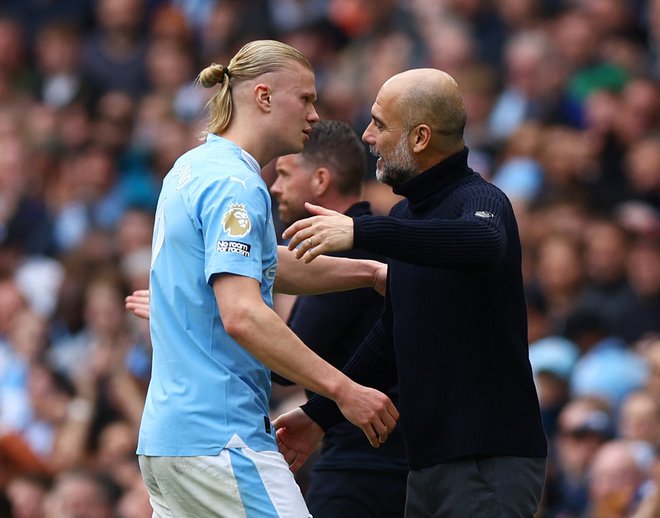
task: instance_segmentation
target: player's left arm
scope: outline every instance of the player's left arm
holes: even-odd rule
[[[284,246],[278,246],[278,267],[274,287],[276,292],[298,295],[307,295],[349,290],[370,287],[383,294],[387,275],[387,265],[377,261],[345,258],[341,257],[321,256],[311,263],[297,261],[295,252],[289,250]]]

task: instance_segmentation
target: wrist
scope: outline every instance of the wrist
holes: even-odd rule
[[[343,374],[344,373],[339,372],[340,375],[337,380],[333,385],[330,390],[328,397],[334,401],[337,405],[341,405],[341,402],[346,399],[351,390],[351,388],[354,383],[350,378]]]

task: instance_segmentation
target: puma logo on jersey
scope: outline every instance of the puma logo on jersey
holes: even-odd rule
[[[230,237],[243,237],[249,233],[251,229],[251,222],[250,220],[244,204],[230,204],[229,210],[224,214],[222,220],[223,229]]]
[[[231,181],[239,183],[245,188],[243,189],[247,189],[247,185],[246,185],[248,178],[242,179],[236,176],[230,176],[229,179]]]

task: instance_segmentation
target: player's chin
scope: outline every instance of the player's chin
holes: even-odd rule
[[[305,145],[301,142],[292,143],[294,142],[289,142],[289,143],[284,150],[280,151],[279,156],[298,154],[302,152]]]

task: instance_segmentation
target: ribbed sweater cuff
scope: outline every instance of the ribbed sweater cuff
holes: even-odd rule
[[[343,415],[336,404],[330,399],[317,395],[313,395],[308,402],[301,406],[302,410],[326,432],[329,429],[333,426],[340,423],[345,420]]]

